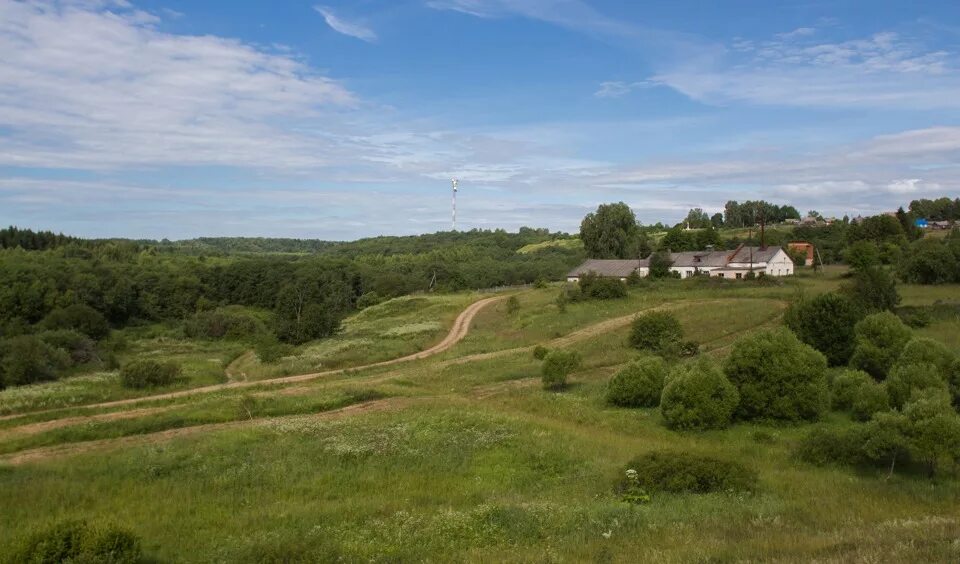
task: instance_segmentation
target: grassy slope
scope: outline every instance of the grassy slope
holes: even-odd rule
[[[595,561],[789,560],[956,561],[960,556],[960,486],[955,482],[934,482],[898,476],[889,481],[843,469],[815,468],[790,459],[790,447],[807,428],[739,425],[725,432],[677,434],[662,427],[657,410],[612,409],[603,404],[604,383],[615,368],[634,355],[623,346],[624,326],[570,343],[585,356],[585,366],[565,393],[543,393],[536,379],[540,365],[524,350],[462,364],[448,363],[460,356],[546,342],[607,319],[666,304],[674,308],[688,333],[718,358],[737,334],[776,321],[780,300],[794,295],[797,284],[817,292],[837,285],[837,271],[822,277],[801,278],[783,287],[759,288],[731,284],[705,288],[683,282],[637,292],[619,302],[571,304],[563,315],[551,305],[556,288],[522,293],[520,313],[510,316],[502,305],[483,311],[468,339],[440,357],[395,368],[353,373],[254,398],[251,424],[155,444],[147,442],[0,470],[0,547],[42,522],[80,517],[124,523],[143,537],[149,555],[169,561],[321,561],[342,557],[346,560]],[[761,488],[757,495],[658,496],[648,506],[632,507],[616,501],[609,488],[626,459],[651,448],[680,448],[741,460],[760,472]],[[174,411],[109,425],[89,425],[0,442],[2,450],[168,428],[183,423],[247,419],[240,406],[247,394],[225,394],[179,404]],[[290,415],[325,411],[373,396],[374,391],[390,409],[342,418]],[[939,293],[905,287],[902,292],[917,303],[931,303]],[[958,332],[944,328],[941,338],[958,339]]]

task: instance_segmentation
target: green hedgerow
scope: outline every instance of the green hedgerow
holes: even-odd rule
[[[84,521],[67,521],[36,532],[25,539],[10,557],[9,562],[42,564],[66,562],[81,564],[89,563],[120,564],[133,564],[142,560],[142,552],[139,539],[130,532],[115,526],[93,526]]]
[[[701,494],[715,492],[753,492],[757,486],[757,474],[739,463],[681,451],[656,451],[644,454],[630,461],[626,466],[615,486],[615,490],[622,495],[632,489],[640,489],[647,492],[686,493]]]
[[[608,384],[606,398],[608,403],[623,407],[653,407],[658,405],[662,393],[667,367],[663,359],[656,357],[645,357],[630,363],[615,374]]]
[[[660,405],[662,415],[668,427],[679,430],[710,429],[724,428],[728,426],[739,401],[739,394],[718,366],[708,359],[702,359],[696,362],[675,367],[670,373],[662,393]]]

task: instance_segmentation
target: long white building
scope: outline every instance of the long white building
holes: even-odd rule
[[[746,277],[749,272],[771,276],[789,276],[794,274],[794,262],[784,249],[778,246],[762,247],[750,247],[742,245],[733,251],[700,251],[676,253],[670,253],[671,265],[670,270],[679,274],[683,278],[699,275],[706,275],[723,278],[740,279]],[[584,274],[592,272],[605,277],[616,277],[624,280],[634,272],[643,278],[649,274],[649,259],[622,260],[590,259],[571,271],[567,276],[567,281],[576,282]]]

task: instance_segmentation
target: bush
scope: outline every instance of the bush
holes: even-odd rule
[[[11,562],[34,563],[52,563],[67,562],[79,564],[90,563],[119,564],[130,564],[142,561],[142,553],[139,539],[129,531],[113,526],[104,526],[94,527],[83,521],[71,521],[57,524],[33,534],[26,538],[12,555]]]
[[[948,391],[948,384],[942,376],[936,366],[928,362],[913,364],[898,364],[891,371],[886,383],[891,405],[899,409],[907,403],[915,391],[930,389],[939,389],[945,392]]]
[[[755,491],[757,484],[757,474],[739,463],[681,451],[655,451],[640,456],[630,461],[626,466],[615,488],[620,493],[637,486],[651,492],[684,493],[701,494],[715,492],[746,492]],[[637,478],[633,481],[627,477],[627,472],[632,470]]]
[[[107,336],[110,330],[108,322],[101,313],[89,306],[82,304],[74,304],[67,307],[53,310],[44,318],[41,324],[47,330],[58,330],[65,329],[78,331],[97,341]]]
[[[247,313],[220,309],[212,311],[206,311],[198,313],[184,323],[184,331],[187,336],[192,338],[213,339],[239,339],[251,337],[265,330],[264,324],[258,319]]]
[[[945,379],[949,378],[957,355],[941,342],[930,338],[917,337],[911,340],[905,345],[896,363],[898,365],[928,363],[934,365],[938,373]]]
[[[898,308],[898,315],[905,324],[910,327],[915,329],[922,328],[929,326],[933,320],[932,316],[928,310],[919,308],[906,310],[903,308]]]
[[[881,267],[870,267],[855,273],[851,281],[841,287],[842,294],[846,296],[863,311],[874,312],[892,310],[898,305],[901,299],[896,287],[896,282],[893,276],[885,269]]]
[[[579,286],[582,297],[590,299],[598,299],[602,300],[623,298],[627,296],[627,287],[625,283],[617,278],[601,277],[591,272],[581,276],[579,280]]]
[[[662,393],[660,404],[662,415],[668,427],[679,430],[706,429],[716,429],[728,426],[739,401],[739,394],[717,365],[705,359],[692,363],[675,367],[670,373]]]
[[[824,354],[831,366],[846,365],[852,355],[854,344],[854,327],[862,316],[860,310],[848,299],[836,293],[826,293],[807,300],[803,300],[792,305],[787,312],[785,318],[786,324],[801,340]]]
[[[361,310],[378,304],[384,301],[384,298],[374,291],[370,291],[363,294],[358,298],[355,305],[358,310]]]
[[[889,312],[882,312],[868,316],[855,325],[855,342],[854,349],[850,362],[851,366],[862,370],[879,380],[886,378],[889,369],[900,356],[911,337],[911,331],[897,316]]]
[[[506,303],[506,307],[508,315],[514,315],[518,313],[520,309],[520,304],[519,299],[515,296],[510,296]]]
[[[836,429],[838,428],[817,427],[808,432],[799,442],[795,453],[799,459],[816,465],[837,464],[857,464],[864,461],[864,457],[861,447],[865,440],[865,430],[860,426]]]
[[[851,414],[854,419],[860,421],[868,421],[876,414],[890,409],[890,404],[889,395],[885,386],[872,380],[861,385],[854,390],[851,405]]]
[[[71,365],[83,364],[91,362],[97,359],[96,343],[89,337],[75,330],[58,330],[54,331],[46,331],[36,335],[47,344],[66,353],[69,356]]]
[[[872,384],[874,382],[870,375],[862,371],[856,370],[845,370],[834,378],[832,385],[832,408],[838,410],[847,410],[851,408],[858,388],[866,384]]]
[[[550,352],[549,349],[541,345],[536,345],[533,350],[533,358],[537,360],[543,360],[547,355]]]
[[[0,389],[10,386],[18,386],[57,379],[58,370],[67,367],[70,362],[68,355],[64,352],[51,346],[35,335],[24,335],[0,341]]]
[[[261,363],[268,364],[274,363],[287,355],[292,353],[293,347],[289,345],[282,343],[272,334],[265,334],[258,339],[254,346],[254,351]]]
[[[121,382],[124,387],[138,389],[170,385],[181,375],[181,368],[174,362],[161,362],[150,360],[137,360],[128,363],[121,368],[120,375]]]
[[[945,466],[955,466],[960,457],[960,418],[950,405],[949,395],[933,388],[916,394],[904,408],[903,413],[906,423],[905,430],[911,457],[916,461],[925,465],[929,476],[933,476]]]
[[[580,367],[581,363],[580,355],[574,351],[568,351],[556,350],[547,354],[542,365],[542,380],[544,389],[553,390],[558,390],[566,387],[566,379],[569,374]]]
[[[741,398],[736,416],[742,419],[772,419],[794,421],[817,420],[829,407],[829,396],[826,378],[826,360],[822,354],[800,342],[792,332],[782,329],[760,332],[738,339],[724,365],[724,372],[739,392]]]
[[[844,261],[854,270],[861,271],[865,269],[878,266],[881,263],[880,250],[877,244],[871,241],[862,240],[854,243],[847,248],[844,252]]]
[[[660,357],[648,357],[634,361],[616,373],[608,384],[606,400],[609,404],[625,407],[653,407],[658,406],[664,385],[664,380],[667,370],[665,362]]]
[[[668,312],[651,312],[637,317],[633,320],[629,340],[630,346],[643,350],[648,350],[661,353],[680,343],[683,337],[683,332],[681,324],[674,315]]]

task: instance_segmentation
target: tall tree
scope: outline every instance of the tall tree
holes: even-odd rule
[[[580,236],[589,257],[605,259],[620,259],[633,258],[637,251],[638,228],[636,218],[629,206],[622,202],[612,204],[601,204],[595,212],[590,213],[583,219],[580,229]]]

